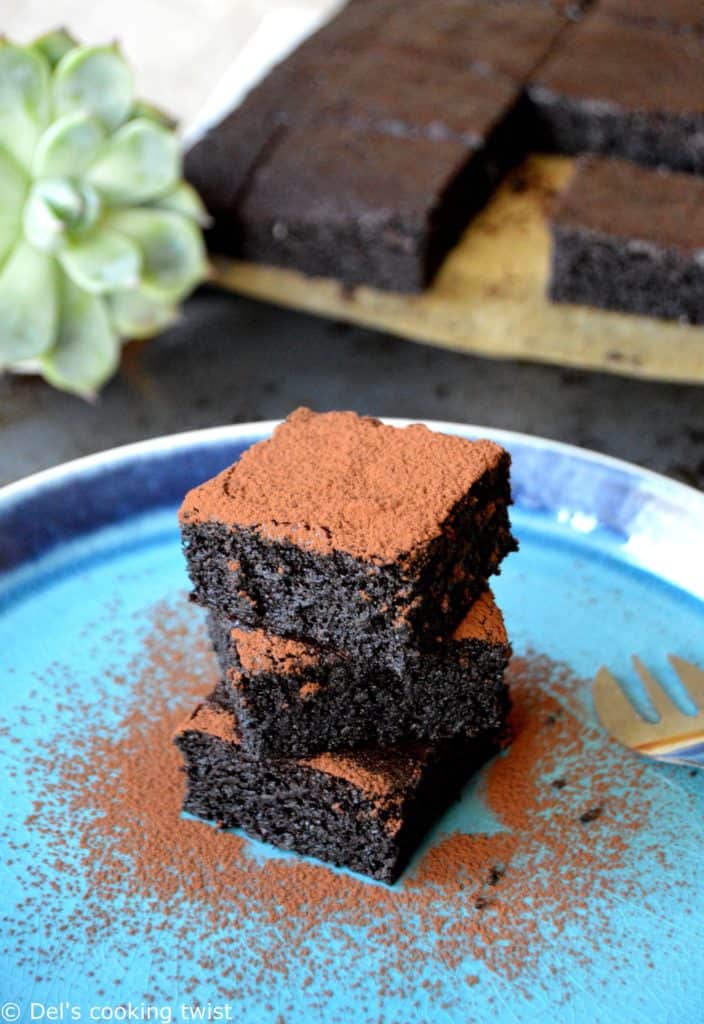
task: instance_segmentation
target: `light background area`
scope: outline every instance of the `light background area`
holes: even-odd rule
[[[119,40],[134,71],[138,95],[166,109],[178,118],[186,133],[204,116],[209,120],[227,106],[246,83],[315,26],[342,5],[342,0],[147,0],[6,0],[0,4],[0,33],[23,43],[60,24],[68,28],[83,42],[96,43]]]

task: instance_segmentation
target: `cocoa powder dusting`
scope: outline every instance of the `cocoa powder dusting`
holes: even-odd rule
[[[486,474],[498,469],[507,456],[497,444],[483,439],[475,441],[436,432],[419,423],[400,429],[352,412],[315,413],[300,407],[275,429],[271,437],[252,445],[234,465],[187,493],[179,514],[183,525],[209,521],[250,528],[266,541],[286,541],[324,555],[340,549],[355,557],[388,564],[433,540],[451,511]]]
[[[508,644],[508,639],[502,613],[496,604],[491,590],[487,590],[476,599],[465,617],[456,628],[451,639],[458,641],[467,641],[473,639],[500,644]]]
[[[37,977],[73,946],[110,944],[119,933],[130,937],[115,950],[127,970],[134,956],[151,958],[153,983],[144,998],[166,1000],[206,983],[213,998],[246,1000],[257,991],[277,991],[276,1007],[283,1019],[303,991],[338,992],[342,976],[353,1001],[355,980],[345,967],[372,950],[379,1002],[414,985],[420,990],[422,969],[437,962],[442,972],[455,971],[466,996],[481,981],[470,960],[529,991],[543,956],[559,940],[563,955],[583,963],[602,956],[603,914],[589,900],[595,891],[613,900],[643,899],[635,871],[622,871],[652,812],[642,778],[646,767],[579,721],[576,681],[569,670],[538,657],[515,660],[511,668],[514,741],[484,772],[480,788],[495,823],[478,834],[446,834],[411,866],[401,884],[389,889],[302,859],[254,856],[249,841],[179,815],[184,788],[179,755],[172,742],[173,731],[216,680],[217,669],[204,632],[183,598],[177,605],[155,607],[140,653],[122,670],[118,697],[114,682],[96,678],[92,704],[74,703],[71,678],[57,665],[52,684],[64,709],[62,735],[14,751],[18,777],[36,793],[34,812],[26,821],[26,835],[37,855],[23,880],[22,920],[3,921],[17,963]],[[201,947],[207,951],[194,973],[183,974],[180,964]],[[336,934],[333,955],[315,938],[322,925]],[[422,998],[446,997],[431,978]],[[581,917],[578,945],[567,927]],[[117,716],[117,727],[106,727],[106,712]],[[44,884],[59,873],[61,886]],[[67,715],[74,726],[66,743]],[[12,848],[5,869],[13,872]],[[585,825],[584,814],[600,808]]]
[[[235,646],[238,658],[244,672],[251,675],[280,672],[287,674],[299,674],[317,663],[317,653],[315,647],[303,642],[277,636],[262,629],[247,629],[236,627],[230,631],[230,641]]]
[[[309,681],[300,686],[298,691],[298,695],[301,700],[306,700],[313,696],[320,691],[321,687],[320,683]]]
[[[175,735],[182,734],[188,732],[203,732],[234,745],[239,745],[241,741],[239,733],[235,727],[235,720],[233,715],[225,710],[208,703],[198,704],[196,709],[181,723],[176,731]]]

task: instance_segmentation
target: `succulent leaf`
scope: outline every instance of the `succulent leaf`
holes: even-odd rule
[[[32,116],[41,128],[47,121],[49,114],[49,67],[45,57],[29,48],[16,45],[4,40],[0,40],[0,110],[5,116],[21,110]]]
[[[177,140],[172,132],[150,120],[143,118],[137,118],[127,123],[117,131],[106,145],[103,152],[88,174],[88,181],[109,201],[117,204],[128,203],[136,204],[150,200],[171,188],[178,180],[180,169],[180,160]]]
[[[29,187],[29,180],[25,173],[9,153],[0,146],[0,270],[15,243],[20,238],[22,227],[22,210]]]
[[[89,184],[66,178],[42,178],[33,185],[24,208],[23,223],[26,238],[39,249],[49,252],[55,252],[66,247],[76,237],[95,225],[101,210],[99,198]]]
[[[109,313],[112,323],[119,334],[136,339],[149,337],[173,323],[178,315],[177,305],[157,299],[138,288],[111,295],[108,300]]]
[[[197,191],[185,181],[181,181],[177,186],[150,204],[155,208],[176,212],[194,221],[204,227],[210,226],[212,219],[209,214]]]
[[[75,283],[89,292],[98,294],[136,287],[139,282],[142,261],[139,248],[127,237],[118,231],[103,229],[73,243],[58,254],[62,267]]]
[[[64,56],[72,49],[79,45],[77,41],[67,30],[61,28],[44,34],[34,41],[32,47],[43,55],[53,69]]]
[[[197,193],[181,179],[181,160],[173,123],[160,109],[134,99],[131,73],[117,46],[81,46],[61,28],[24,47],[0,39],[0,367],[42,373],[54,386],[88,397],[115,371],[123,337],[148,337],[177,318],[179,301],[206,276],[207,263],[200,225],[209,221]]]
[[[54,252],[66,244],[66,229],[65,218],[71,215],[72,200],[75,200],[74,192],[66,182],[48,182],[48,196],[46,182],[39,182],[31,190],[23,211],[23,225],[26,239],[39,250],[47,252]]]
[[[48,121],[49,115],[49,65],[45,58],[38,52],[0,40],[0,138],[3,144],[12,154],[19,163],[26,167],[31,166],[32,156],[37,140]]]
[[[108,130],[113,131],[126,120],[133,103],[133,85],[131,71],[115,47],[78,47],[66,53],[55,69],[53,77],[53,96],[55,109],[58,115],[77,112],[92,113]]]
[[[106,133],[101,123],[93,116],[80,111],[60,118],[47,128],[38,141],[33,160],[33,174],[37,177],[76,177],[84,174],[96,159],[106,138]]]
[[[59,310],[57,334],[53,347],[41,357],[42,371],[47,380],[56,387],[91,398],[100,386],[114,373],[119,360],[120,346],[118,335],[111,325],[105,303],[98,297],[80,288],[65,274],[61,274],[59,281]]]
[[[136,100],[131,111],[132,118],[145,118],[173,131],[177,128],[177,121],[166,112],[155,105],[142,100]]]
[[[55,263],[48,254],[38,251],[27,242],[22,239],[15,247],[0,273],[0,365],[7,365],[16,361],[34,358],[41,355],[52,345],[55,335],[57,315],[56,270]]]
[[[142,267],[141,284],[148,294],[168,302],[178,301],[206,275],[207,266],[202,235],[194,223],[171,211],[145,208],[136,208],[112,213],[109,222],[111,227],[129,237],[138,247],[142,256]]]

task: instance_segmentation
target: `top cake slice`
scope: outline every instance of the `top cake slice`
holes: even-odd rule
[[[508,519],[510,455],[489,440],[473,441],[437,433],[420,424],[401,429],[349,412],[316,413],[300,408],[275,430],[272,437],[253,446],[233,465],[187,494],[179,514],[195,601],[243,623],[281,635],[312,640],[402,666],[404,648],[449,634],[515,544]]]

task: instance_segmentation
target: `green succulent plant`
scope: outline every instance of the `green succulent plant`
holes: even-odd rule
[[[61,29],[22,47],[0,38],[0,368],[37,370],[56,387],[90,396],[115,372],[123,339],[148,337],[175,319],[180,301],[206,276],[206,257],[200,226],[207,216],[196,192],[181,179],[181,159],[173,126],[161,112],[135,100],[130,69],[116,46],[82,46]]]

